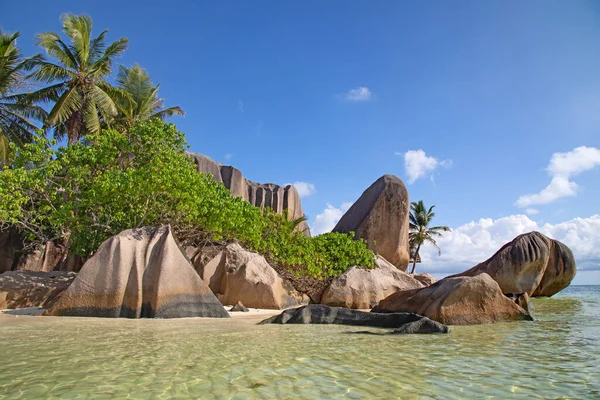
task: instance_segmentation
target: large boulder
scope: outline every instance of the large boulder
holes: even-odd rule
[[[226,246],[218,247],[211,246],[198,249],[188,248],[186,252],[198,274],[217,296],[224,305],[233,305],[241,301],[247,308],[284,309],[309,303],[309,298],[295,290],[290,281],[283,279],[262,255],[246,250],[237,243],[232,243]]]
[[[499,286],[489,275],[483,273],[473,277],[452,277],[443,279],[426,288],[401,291],[395,293],[380,302],[372,311],[377,313],[394,312],[410,312],[422,315],[447,325],[465,325],[524,320],[532,320],[531,315],[502,293]]]
[[[567,246],[536,231],[520,235],[505,245],[487,260],[464,272],[454,276],[473,276],[483,273],[490,275],[499,285],[504,294],[515,294],[526,293],[530,296],[552,296],[568,286],[576,274],[576,263],[572,252]]]
[[[367,269],[352,267],[341,275],[333,280],[321,298],[321,303],[328,306],[341,307],[356,309],[371,309],[387,296],[400,290],[415,289],[422,288],[424,285],[410,275],[398,269],[381,257],[376,258],[376,269]]]
[[[215,181],[222,183],[230,190],[232,196],[239,197],[257,207],[263,208],[269,207],[278,214],[282,214],[286,211],[290,220],[294,220],[304,216],[299,194],[296,188],[292,185],[288,185],[282,186],[270,183],[264,184],[251,181],[245,178],[239,169],[221,164],[204,155],[190,152],[188,154],[195,162],[198,171],[204,173],[212,175]],[[305,235],[310,236],[310,230],[307,222],[303,222],[298,225],[296,229],[304,233]]]
[[[8,271],[0,275],[0,309],[10,309],[30,307],[46,307],[54,301],[62,292],[66,290],[78,274],[71,272],[61,272],[57,271],[51,272],[13,271]]]
[[[354,232],[357,239],[361,238],[365,240],[369,248],[378,253],[400,270],[406,271],[409,260],[409,198],[407,190],[401,179],[392,175],[384,175],[372,184],[360,197],[341,218],[332,231],[337,232],[347,233]]]
[[[379,313],[367,312],[343,308],[312,304],[307,306],[286,310],[282,313],[264,320],[259,324],[335,324],[357,326],[365,326],[385,328],[394,328],[398,330],[397,333],[449,333],[449,328],[444,325],[417,314],[400,312],[401,313]]]
[[[87,261],[71,286],[63,293],[58,301],[47,311],[47,315],[104,317],[153,318],[206,317],[228,317],[229,315],[208,287],[199,277],[173,237],[169,225],[158,228],[144,228],[124,231],[102,243],[93,257]]]

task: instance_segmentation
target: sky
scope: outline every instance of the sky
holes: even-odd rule
[[[435,223],[453,228],[440,242],[441,256],[431,246],[425,247],[418,270],[431,272],[438,277],[464,270],[484,260],[517,235],[536,229],[572,247],[579,267],[574,284],[600,284],[600,16],[600,2],[572,0],[440,1],[414,2],[389,0],[271,1],[168,1],[119,1],[105,0],[36,2],[8,1],[1,4],[0,27],[7,32],[21,31],[19,46],[27,56],[42,51],[35,47],[35,33],[60,30],[60,15],[67,12],[92,16],[95,35],[108,28],[108,40],[129,37],[129,49],[117,62],[127,66],[137,63],[146,68],[168,106],[181,105],[187,115],[171,119],[186,136],[192,150],[240,169],[246,177],[257,182],[295,183],[302,196],[303,207],[314,234],[328,231],[368,186],[385,173],[402,177],[412,200],[436,206]]]

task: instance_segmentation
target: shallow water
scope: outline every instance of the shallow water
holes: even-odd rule
[[[0,398],[141,398],[275,398],[279,399],[308,398],[457,398],[600,398],[600,286],[570,287],[552,299],[534,299],[536,321],[465,327],[453,327],[450,335],[377,336],[348,333],[365,328],[334,326],[254,325],[255,320],[216,319],[144,320],[38,317],[0,317]]]

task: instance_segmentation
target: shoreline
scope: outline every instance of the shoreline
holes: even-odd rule
[[[279,314],[285,310],[268,309],[248,308],[249,312],[234,312],[228,311],[228,313],[232,319],[240,319],[267,318]],[[46,310],[41,307],[24,307],[26,308],[8,309],[0,309],[0,318],[21,317],[21,316],[30,317],[39,317]],[[189,317],[187,318],[176,318],[179,319],[207,319],[204,317]],[[154,319],[161,320],[165,318],[143,318],[146,319]],[[226,309],[232,307],[226,305]],[[91,319],[96,317],[87,317]]]

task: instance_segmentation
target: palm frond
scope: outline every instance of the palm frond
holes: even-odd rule
[[[63,93],[57,100],[50,112],[47,120],[50,125],[57,125],[66,122],[72,114],[78,110],[80,110],[83,105],[83,100],[76,87],[72,87]]]
[[[178,106],[174,106],[176,107],[171,107],[160,111],[153,114],[149,116],[150,119],[155,118],[159,118],[162,120],[169,117],[176,115],[182,116],[185,115],[184,111]]]

